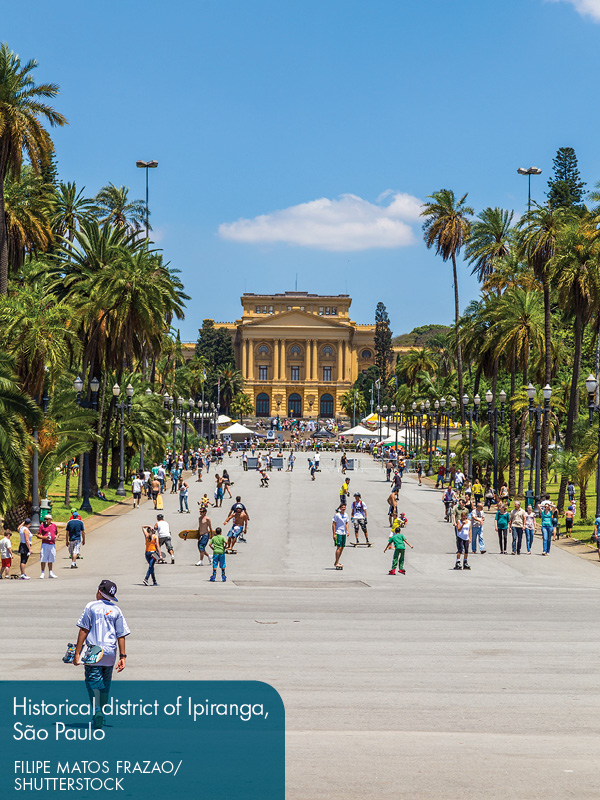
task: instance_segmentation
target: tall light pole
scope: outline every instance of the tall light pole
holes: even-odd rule
[[[528,168],[520,167],[517,170],[518,174],[528,176],[528,211],[530,214],[531,206],[531,175],[539,175],[543,172],[540,168],[533,166]]]
[[[125,479],[124,468],[124,415],[126,409],[129,417],[131,414],[131,409],[132,397],[134,393],[134,387],[129,383],[126,388],[127,401],[115,402],[115,414],[120,414],[120,457],[119,484],[116,493],[119,496],[125,496],[126,494],[124,483]],[[121,389],[118,383],[113,386],[113,394],[115,400],[119,397]]]
[[[79,407],[88,409],[97,410],[97,401],[100,384],[99,380],[95,377],[90,381],[91,396],[90,400],[82,400],[81,396],[84,384],[81,378],[77,377],[74,382],[73,386],[76,393],[76,400]],[[94,512],[90,502],[90,474],[89,451],[87,448],[83,455],[82,495],[82,504],[80,509],[90,513]]]
[[[537,511],[541,497],[540,481],[541,467],[541,445],[542,423],[542,413],[545,423],[549,416],[549,405],[552,394],[552,390],[551,386],[547,384],[543,389],[544,405],[543,410],[539,404],[534,406],[534,401],[536,393],[535,387],[530,383],[527,387],[526,392],[529,399],[529,418],[530,422],[535,418],[536,423],[535,432],[536,437],[535,444],[535,481],[534,510]],[[589,393],[588,378],[586,385]]]
[[[485,396],[488,407],[488,416],[489,424],[493,426],[493,484],[494,492],[498,492],[498,459],[497,455],[498,451],[498,410],[496,406],[492,406],[494,399],[493,393],[489,389]],[[500,404],[500,418],[502,424],[504,422],[505,404],[507,396],[503,389],[499,394]]]
[[[33,430],[34,445],[32,455],[32,498],[31,521],[29,527],[33,534],[37,534],[40,526],[40,521],[39,514],[40,510],[39,489],[39,453],[38,449],[39,431],[37,423]],[[40,406],[45,417],[50,399],[45,388],[44,389]],[[67,464],[67,468],[70,469],[70,460]]]
[[[150,169],[157,168],[158,162],[155,160],[148,161],[138,160],[136,163],[136,167],[145,169],[146,173],[145,179],[146,197],[145,201],[146,211],[146,218],[145,222],[146,232],[146,240],[149,241],[149,187],[148,170]]]

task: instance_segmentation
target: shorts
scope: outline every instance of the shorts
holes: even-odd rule
[[[240,536],[243,531],[243,526],[235,525],[234,524],[228,534],[229,538],[233,538],[236,539]]]
[[[19,546],[20,564],[26,564],[28,560],[30,555],[30,551],[25,543],[21,543]]]
[[[133,498],[139,501],[141,498],[141,492],[133,492]]]
[[[77,555],[80,553],[81,545],[81,539],[77,539],[75,540],[70,540],[68,544],[68,548],[70,556]]]
[[[573,525],[573,519],[571,518],[567,518],[565,521],[565,525],[567,530],[568,530],[572,529]]]
[[[6,568],[10,568],[12,563],[12,558],[2,558],[1,561],[1,567],[2,569]]]
[[[226,566],[225,555],[224,553],[220,554],[214,554],[212,558],[212,566],[215,571],[219,566],[223,571]]]
[[[390,516],[394,516],[396,512],[393,506],[389,506],[388,515]]]
[[[346,534],[336,534],[336,547],[339,547],[344,548],[346,544]]]
[[[223,490],[222,488],[218,488],[216,489],[215,498],[218,499],[222,500],[223,498]]]
[[[151,491],[153,501],[156,501],[157,497],[158,497],[159,491],[156,491],[152,490],[152,493]]]
[[[209,534],[207,533],[199,537],[198,542],[198,550],[201,552],[205,552],[209,539]]]
[[[367,523],[365,519],[360,517],[358,518],[354,518],[353,521],[354,529],[355,533],[358,533],[360,527],[365,534],[367,530]]]
[[[456,538],[456,552],[460,554],[464,552],[465,555],[467,555],[469,550],[469,541],[467,538],[466,540],[461,538],[457,535]]]
[[[56,547],[54,544],[42,543],[41,547],[40,558],[40,562],[45,563],[54,563],[56,556]]]
[[[167,551],[172,551],[173,549],[170,535],[167,537],[159,537],[159,546],[161,547],[166,546]]]

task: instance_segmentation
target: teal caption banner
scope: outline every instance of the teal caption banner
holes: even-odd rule
[[[3,797],[76,792],[82,798],[98,797],[98,792],[109,792],[129,798],[208,798],[284,800],[285,787],[285,711],[280,695],[268,684],[258,682],[198,681],[113,681],[109,697],[89,696],[83,681],[0,681],[0,728],[3,746]]]

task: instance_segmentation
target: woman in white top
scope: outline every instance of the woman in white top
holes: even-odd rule
[[[526,541],[527,551],[531,555],[535,529],[535,515],[532,506],[528,504],[525,516],[525,525],[524,529]]]

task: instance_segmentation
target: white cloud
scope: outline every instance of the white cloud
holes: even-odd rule
[[[336,199],[322,198],[293,206],[249,219],[240,219],[234,222],[220,224],[218,231],[221,238],[244,243],[283,243],[331,251],[356,251],[377,248],[396,248],[415,244],[416,237],[411,224],[418,220],[421,209],[421,201],[412,195],[387,190],[373,203],[351,194],[345,194]]]
[[[570,2],[581,15],[590,17],[594,20],[600,22],[600,0],[549,0],[552,2]]]

